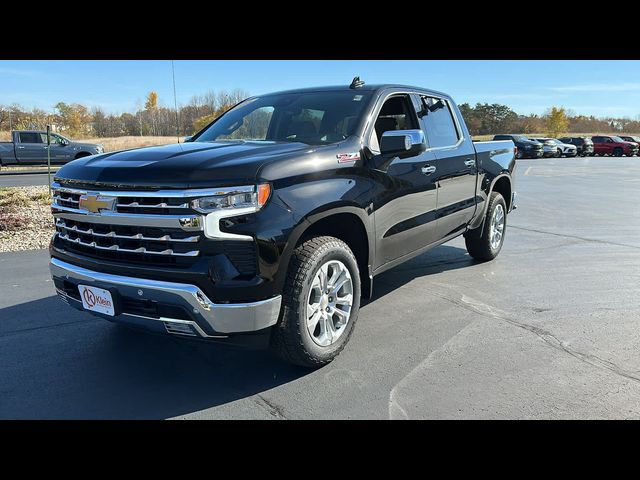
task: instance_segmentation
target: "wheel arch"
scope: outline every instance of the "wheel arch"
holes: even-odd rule
[[[371,269],[375,249],[374,238],[370,225],[369,218],[363,209],[355,206],[341,206],[308,215],[291,234],[287,242],[287,246],[283,252],[280,268],[286,270],[280,273],[279,277],[284,278],[294,249],[309,238],[316,236],[332,236],[338,238],[346,243],[355,255],[359,270],[361,281],[362,298],[370,298],[372,291],[372,278]]]

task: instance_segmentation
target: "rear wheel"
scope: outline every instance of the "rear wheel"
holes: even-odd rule
[[[622,148],[618,147],[616,148],[615,148],[613,152],[613,156],[620,157],[624,156],[623,155],[623,151]]]
[[[499,253],[502,247],[506,230],[506,219],[507,213],[506,204],[501,194],[497,192],[492,192],[489,198],[489,203],[484,223],[484,225],[465,233],[465,242],[468,253],[474,258],[481,261],[486,261],[494,259]]]
[[[355,257],[347,244],[334,237],[322,236],[309,239],[295,249],[291,259],[283,295],[283,306],[280,320],[272,332],[272,347],[279,356],[289,362],[306,367],[317,368],[330,362],[342,351],[352,334],[358,315],[361,289],[359,272]]]

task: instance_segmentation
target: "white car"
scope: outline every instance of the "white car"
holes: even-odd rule
[[[564,143],[557,139],[551,138],[536,138],[537,141],[543,143],[545,152],[545,156],[550,156],[559,157],[564,156],[569,157],[573,157],[577,156],[577,147],[571,144]]]

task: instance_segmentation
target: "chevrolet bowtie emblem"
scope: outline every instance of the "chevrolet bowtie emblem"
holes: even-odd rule
[[[94,213],[98,213],[103,210],[113,210],[115,205],[116,197],[112,197],[99,195],[89,194],[85,194],[80,197],[79,202],[79,208]]]

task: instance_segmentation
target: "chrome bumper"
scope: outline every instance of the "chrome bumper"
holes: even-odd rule
[[[50,270],[53,277],[76,285],[81,284],[107,289],[115,289],[120,296],[131,299],[156,301],[168,305],[180,306],[186,308],[193,320],[159,317],[148,317],[124,311],[114,317],[98,314],[100,317],[119,322],[150,326],[156,330],[160,329],[175,334],[215,338],[225,338],[227,334],[257,331],[274,325],[278,319],[281,302],[281,296],[257,302],[242,304],[215,304],[197,287],[193,285],[136,278],[96,272],[52,258],[50,264]],[[57,288],[58,293],[66,303],[78,309],[83,310],[82,302]],[[216,334],[207,334],[198,324],[208,324]]]

